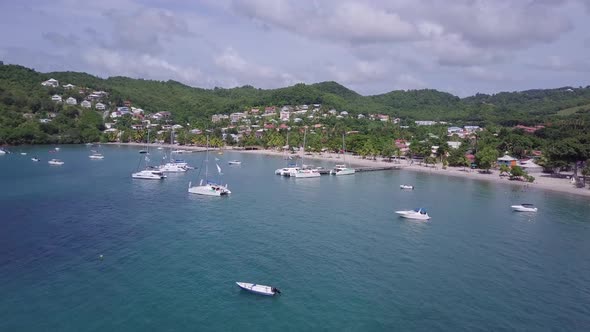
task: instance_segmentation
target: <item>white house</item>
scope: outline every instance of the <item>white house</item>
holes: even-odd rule
[[[540,173],[543,171],[543,167],[537,164],[531,159],[528,160],[519,162],[519,166],[528,173]]]
[[[50,122],[53,120],[46,118],[42,118],[44,119],[40,119],[39,122],[45,124]]]
[[[82,101],[80,105],[84,108],[91,108],[92,105],[90,101],[85,100],[83,101]]]
[[[474,132],[479,131],[482,129],[478,126],[464,126],[465,131],[469,133],[473,133]]]
[[[183,127],[182,125],[176,124],[172,126],[172,129],[175,130],[182,129]]]
[[[332,109],[327,112],[332,115],[336,115],[338,112],[334,109]]]
[[[57,102],[62,102],[62,97],[58,95],[53,95],[51,98],[52,101]]]
[[[59,82],[56,80],[52,78],[50,78],[50,79],[41,83],[41,85],[49,87],[57,87],[59,86]]]
[[[364,119],[365,117],[366,116],[362,114],[358,114],[357,119]]]
[[[63,86],[64,89],[69,89],[67,90],[75,88],[75,85],[69,84]]]
[[[67,100],[66,98],[66,104],[71,105],[77,105],[77,100],[75,98],[71,97],[70,96]]]
[[[457,149],[461,146],[461,142],[449,141],[447,143],[450,148]]]
[[[291,115],[289,111],[283,111],[283,109],[280,113],[280,120],[283,121],[289,121],[290,117],[290,115]]]
[[[102,103],[97,103],[96,105],[95,103],[95,108],[98,110],[105,110],[106,108],[106,106]]]
[[[245,114],[241,112],[230,113],[230,121],[233,123],[239,122],[241,119],[245,117]]]
[[[415,121],[415,124],[418,126],[431,126],[436,124],[436,121]]]
[[[300,118],[295,118],[294,121],[296,123],[300,123],[298,122],[304,121]]]
[[[344,117],[347,116],[348,116],[348,112],[347,111],[344,111],[340,112],[340,115]]]

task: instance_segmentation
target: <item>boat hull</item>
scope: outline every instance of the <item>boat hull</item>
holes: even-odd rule
[[[347,168],[343,169],[332,170],[331,173],[332,174],[337,176],[344,175],[352,175],[356,173],[356,170],[351,168]]]
[[[530,208],[518,205],[513,205],[515,206],[511,206],[512,210],[516,212],[537,212],[538,209],[536,207]]]
[[[161,180],[165,178],[166,176],[158,172],[148,171],[139,171],[141,172],[134,173],[132,174],[132,178],[137,179],[156,180]]]
[[[408,219],[421,220],[428,220],[431,218],[426,214],[417,213],[414,211],[396,211],[394,212],[400,216],[400,217]]]
[[[189,187],[188,192],[194,194],[209,196],[226,196],[232,193],[231,192],[230,190],[223,186],[201,185],[202,186],[197,186]]]
[[[413,186],[407,185],[400,185],[400,189],[411,190],[415,189],[414,188]]]
[[[276,293],[273,289],[272,287],[264,285],[259,285],[250,283],[240,282],[236,282],[237,285],[242,289],[249,292],[260,295],[268,296],[272,296],[276,295]]]

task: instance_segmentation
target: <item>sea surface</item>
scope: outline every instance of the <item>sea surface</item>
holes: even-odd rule
[[[590,330],[590,203],[587,198],[534,190],[526,191],[507,185],[405,171],[362,172],[353,176],[293,179],[274,176],[274,170],[286,164],[281,158],[234,153],[210,154],[210,174],[217,176],[216,163],[222,167],[222,182],[230,184],[231,197],[201,197],[187,193],[188,181],[198,182],[204,173],[204,152],[181,155],[191,164],[202,168],[182,174],[171,174],[163,181],[137,180],[130,177],[140,159],[139,148],[124,146],[61,146],[60,152],[50,153],[51,146],[14,147],[11,154],[0,157],[0,331],[586,331]],[[275,297],[257,296],[238,289],[236,280],[277,286],[283,294]],[[432,219],[428,222],[399,219],[394,210],[426,207]],[[537,204],[539,213],[512,213],[510,205],[524,202]],[[150,150],[151,163],[160,162],[166,150]],[[99,149],[105,160],[89,160],[90,149]],[[63,159],[64,166],[48,166],[47,159]],[[415,184],[414,191],[400,191],[399,184]],[[242,166],[228,166],[227,160],[240,159]],[[33,154],[42,159],[37,163],[30,161]]]

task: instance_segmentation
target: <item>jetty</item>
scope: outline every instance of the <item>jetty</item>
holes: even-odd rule
[[[355,168],[355,172],[364,172],[379,171],[394,170],[398,170],[402,168],[401,166],[377,166],[357,167]],[[318,172],[322,175],[329,175],[331,170],[329,169],[319,169]]]

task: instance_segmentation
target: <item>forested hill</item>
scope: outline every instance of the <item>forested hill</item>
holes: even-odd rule
[[[211,114],[235,112],[258,106],[309,104],[319,103],[326,107],[355,114],[364,113],[382,113],[402,118],[418,120],[441,120],[452,121],[461,120],[473,122],[486,121],[501,123],[532,123],[545,121],[549,117],[557,116],[559,110],[572,109],[573,116],[586,116],[590,103],[590,87],[582,88],[565,87],[557,89],[533,90],[518,92],[504,92],[492,95],[479,94],[463,99],[448,93],[427,89],[422,90],[394,91],[379,95],[363,96],[335,82],[324,82],[310,85],[300,84],[283,88],[263,90],[249,86],[227,89],[220,88],[208,89],[194,88],[175,81],[158,81],[117,77],[105,79],[84,73],[72,72],[40,73],[18,65],[0,65],[0,116],[6,116],[6,112],[36,113],[54,111],[50,96],[57,93],[66,97],[71,95],[76,97],[77,89],[65,92],[62,87],[54,88],[43,87],[40,83],[50,78],[58,79],[61,85],[70,83],[78,87],[86,87],[92,90],[102,90],[109,93],[107,103],[112,107],[119,105],[125,100],[131,100],[134,106],[141,107],[147,112],[170,111],[178,121],[196,121],[210,118]]]

